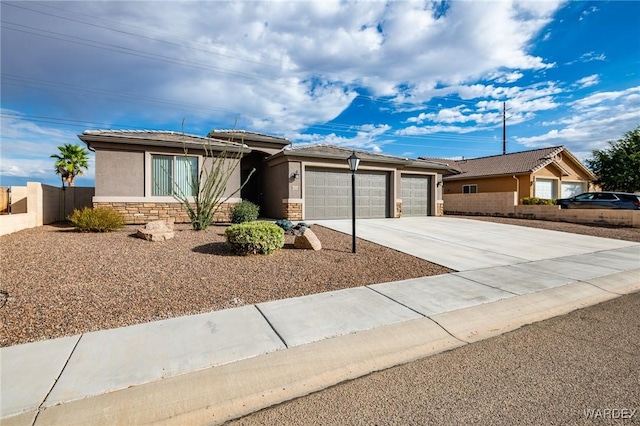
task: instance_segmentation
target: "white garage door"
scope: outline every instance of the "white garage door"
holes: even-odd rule
[[[535,197],[545,199],[556,199],[555,192],[555,187],[556,181],[552,179],[535,179]]]
[[[351,172],[309,168],[305,172],[305,219],[338,219],[351,218]],[[356,218],[383,218],[388,216],[388,173],[380,172],[356,172]]]
[[[584,188],[583,183],[575,182],[569,183],[561,183],[561,198],[567,198],[572,197],[581,193],[585,192]]]
[[[402,201],[402,216],[428,216],[429,194],[429,188],[430,178],[427,176],[409,176],[403,175],[401,178],[401,185],[402,191],[401,195]]]

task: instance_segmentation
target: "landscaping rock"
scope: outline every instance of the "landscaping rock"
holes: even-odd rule
[[[296,235],[294,242],[294,247],[298,249],[311,249],[315,251],[321,250],[322,246],[320,241],[315,234],[311,229],[305,227],[300,229],[301,233],[300,235]]]
[[[136,235],[148,241],[163,241],[171,239],[175,237],[174,228],[174,224],[171,222],[167,222],[160,220],[147,223],[144,227],[138,229]]]

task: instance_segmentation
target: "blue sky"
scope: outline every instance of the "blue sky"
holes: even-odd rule
[[[81,143],[76,135],[87,129],[142,129],[182,131],[204,136],[212,129],[236,128],[287,137],[296,144],[327,143],[406,157],[472,158],[502,153],[502,107],[506,103],[508,153],[563,144],[584,161],[592,152],[640,125],[640,1],[587,2],[545,1],[363,1],[321,1],[197,2],[86,1],[68,2],[1,2],[1,110],[0,185],[23,185],[27,180],[59,185],[50,157],[62,143]],[[93,155],[88,172],[77,179],[77,186],[93,186]]]

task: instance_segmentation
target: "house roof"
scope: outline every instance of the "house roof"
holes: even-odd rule
[[[291,141],[284,138],[243,130],[227,129],[214,129],[206,136],[210,138],[224,139],[229,141],[244,142],[245,140],[265,142],[283,147],[291,144]]]
[[[383,154],[325,144],[310,144],[308,145],[292,145],[266,159],[268,160],[282,156],[291,156],[312,157],[326,159],[334,159],[345,160],[354,152],[360,157],[362,161],[402,165],[409,167],[439,169],[452,172],[451,168],[446,163],[428,160],[414,159]]]
[[[509,175],[520,175],[533,173],[545,167],[550,166],[558,168],[564,176],[571,174],[561,165],[560,161],[563,155],[571,158],[586,175],[591,179],[596,179],[595,175],[590,171],[574,156],[563,146],[552,147],[507,154],[460,160],[455,161],[460,170],[459,174],[446,177],[445,180],[456,180],[481,177]]]
[[[93,142],[102,142],[118,144],[139,145],[165,147],[172,147],[198,149],[211,149],[217,151],[228,150],[234,152],[250,152],[249,148],[243,144],[215,138],[204,137],[172,131],[142,130],[131,130],[123,129],[121,130],[109,129],[107,130],[86,130],[78,137],[89,146]]]
[[[446,159],[431,157],[420,157],[417,159],[424,161],[428,161],[442,163],[447,165],[448,166],[457,173],[461,173],[462,171],[456,160],[450,159]]]

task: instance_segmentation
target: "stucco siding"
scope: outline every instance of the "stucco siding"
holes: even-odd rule
[[[457,180],[444,183],[444,194],[462,194],[463,190],[462,189],[464,185],[477,185],[478,193],[493,192],[500,192],[515,191],[517,187],[517,180],[510,176],[501,176],[503,177],[480,178],[473,178],[466,180]]]
[[[97,150],[95,154],[96,158],[95,163],[95,184],[96,196],[120,196],[124,197],[137,196],[144,196],[144,181],[145,161],[144,152]]]
[[[216,166],[216,163],[220,163],[220,170],[222,173],[222,177],[227,175],[225,173],[231,172],[224,193],[223,198],[229,197],[240,188],[241,182],[241,170],[239,164],[240,160],[232,159],[216,159],[208,157],[210,158],[202,158],[201,166],[205,168],[205,172],[201,175],[205,180],[209,173],[213,173],[212,168]],[[239,193],[233,196],[235,197],[239,197]],[[201,173],[199,169],[197,173]],[[204,184],[204,180],[201,184]]]
[[[291,198],[288,195],[288,173],[289,167],[288,163],[281,163],[268,168],[265,174],[265,185],[264,210],[261,215],[277,219],[284,217],[283,206],[283,199]]]

